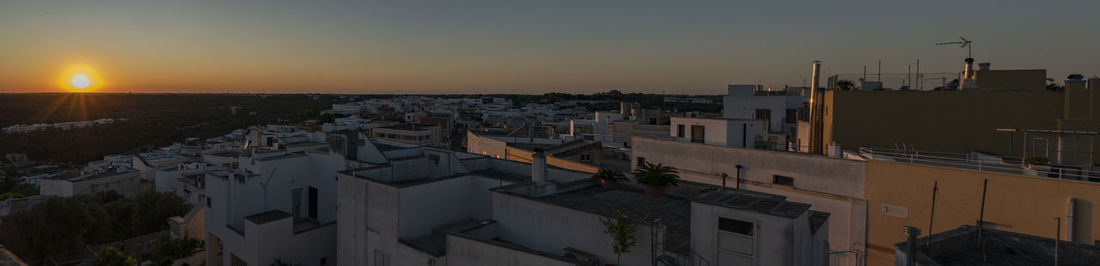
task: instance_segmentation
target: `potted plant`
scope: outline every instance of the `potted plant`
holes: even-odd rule
[[[634,176],[638,183],[646,185],[646,195],[659,196],[663,195],[665,188],[671,186],[676,186],[678,183],[680,178],[677,172],[671,167],[660,164],[653,164],[646,161],[643,166],[633,171]]]
[[[619,180],[624,180],[626,179],[624,174],[616,170],[612,169],[602,168],[597,171],[592,177],[599,180],[605,189],[612,190],[616,188]]]
[[[599,218],[600,222],[604,225],[605,229],[603,232],[608,234],[611,236],[613,251],[617,256],[616,265],[620,263],[622,253],[630,252],[630,249],[637,244],[636,236],[637,224],[631,221],[621,211],[617,210],[613,216]]]

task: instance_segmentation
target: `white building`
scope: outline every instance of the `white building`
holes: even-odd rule
[[[341,156],[320,151],[290,153],[285,151],[257,152],[240,158],[240,167],[235,169],[211,171],[206,173],[206,198],[207,265],[270,265],[277,262],[311,265],[333,265],[330,260],[335,256],[335,172],[343,168],[345,163]]]
[[[742,189],[784,196],[791,200],[811,204],[812,210],[830,213],[829,224],[829,244],[833,252],[832,265],[860,265],[860,258],[866,251],[868,205],[864,190],[864,167],[861,161],[800,153],[773,151],[694,143],[663,139],[635,137],[631,160],[635,168],[644,162],[664,165],[676,168],[683,180]]]
[[[728,95],[723,97],[723,117],[730,119],[761,119],[766,121],[765,125],[768,136],[767,140],[773,144],[775,150],[787,150],[787,141],[796,137],[798,111],[809,102],[808,89],[800,88],[788,88],[781,90],[774,90],[766,89],[760,85],[728,85]]]
[[[622,265],[649,265],[655,257],[667,265],[730,265],[746,261],[753,265],[824,265],[828,214],[809,211],[810,205],[786,201],[783,197],[758,193],[717,192],[715,187],[685,184],[662,197],[645,196],[638,187],[620,183],[620,189],[606,190],[584,173],[546,167],[545,156],[536,153],[533,165],[465,153],[425,149],[422,155],[388,164],[340,172],[339,184],[338,265],[599,265],[616,262],[609,237],[599,219],[620,210],[639,225],[636,234],[638,242],[631,252],[622,255]]]
[[[670,117],[669,135],[681,141],[703,143],[713,145],[752,148],[758,148],[764,146],[768,143],[767,125],[765,120],[751,119],[711,118],[688,117]]]

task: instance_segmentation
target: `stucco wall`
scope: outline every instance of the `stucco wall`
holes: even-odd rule
[[[1056,129],[1057,120],[1063,117],[1063,93],[1043,90],[1001,90],[997,91],[965,90],[961,91],[934,91],[912,92],[884,91],[826,91],[824,99],[824,142],[837,141],[844,149],[855,149],[868,146],[883,147],[894,147],[901,144],[912,145],[916,150],[955,152],[967,152],[974,150],[1005,154],[1009,154],[1009,134],[995,132],[996,128]]]
[[[574,264],[565,261],[534,254],[529,252],[521,251],[453,235],[447,235],[447,248],[446,265],[451,266],[471,266],[494,265],[519,265],[542,266],[573,266]]]
[[[1003,226],[997,228],[1015,232],[1050,238],[1055,238],[1056,225],[1054,217],[1063,217],[1061,239],[1066,240],[1070,237],[1067,215],[1070,198],[1082,200],[1076,212],[1077,225],[1075,242],[1091,244],[1100,239],[1100,213],[1094,209],[1100,204],[1100,184],[1017,175],[1004,174],[880,161],[868,161],[867,166],[866,187],[869,206],[868,215],[868,235],[870,247],[868,265],[893,265],[893,245],[903,241],[905,237],[900,230],[907,225],[919,227],[923,234],[936,233],[956,228],[962,225],[974,225],[979,217],[983,180],[989,179],[983,220]],[[938,180],[939,191],[936,202],[935,219],[932,230],[927,229],[931,212],[931,202],[933,183]],[[907,209],[906,218],[887,215],[882,212],[883,203]]]
[[[830,212],[828,236],[831,249],[841,251],[865,249],[867,205],[864,199],[864,181],[865,167],[861,161],[846,160],[808,154],[750,149],[645,138],[634,138],[636,144],[632,151],[631,167],[636,168],[639,156],[651,163],[661,163],[678,169],[681,176],[684,180],[715,185],[722,185],[721,173],[727,173],[727,187],[736,188],[737,163],[742,165],[743,188],[750,190],[785,196],[791,201],[811,204],[811,210]],[[794,186],[773,184],[774,174],[794,178]],[[849,260],[844,263],[855,263],[855,260]]]

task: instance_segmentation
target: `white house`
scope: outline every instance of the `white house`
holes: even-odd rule
[[[621,183],[618,189],[607,190],[589,178],[589,174],[547,167],[545,156],[537,152],[532,165],[472,154],[424,148],[423,155],[382,165],[339,172],[338,265],[599,265],[616,262],[616,256],[599,218],[621,211],[639,225],[636,234],[638,242],[631,252],[623,254],[621,265],[648,265],[656,259],[667,265],[727,265],[747,261],[752,265],[821,265],[825,263],[828,214],[809,211],[810,205],[787,201],[780,196],[749,192],[718,191],[714,186],[687,184],[660,197],[645,196],[639,187]]]

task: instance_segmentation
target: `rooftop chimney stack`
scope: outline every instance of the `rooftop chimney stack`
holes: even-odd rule
[[[982,62],[984,63],[979,63],[979,70],[986,71],[990,70],[991,63],[987,62]]]
[[[541,148],[536,148],[532,154],[531,175],[532,181],[538,183],[542,183],[546,181],[546,156]]]
[[[821,61],[814,61],[810,90],[810,104],[809,109],[810,126],[809,153],[813,153],[820,154],[824,153],[823,145],[822,140],[823,142],[823,119],[822,115],[823,103],[823,91],[820,90],[819,78]]]

